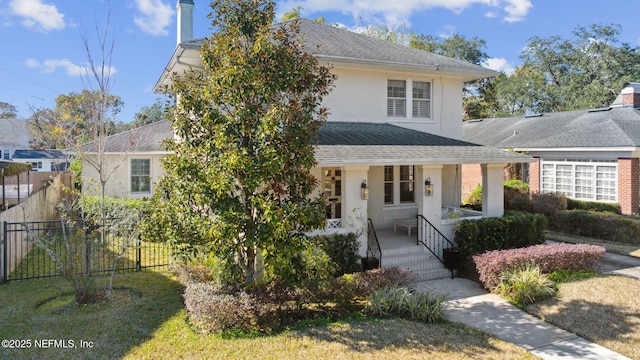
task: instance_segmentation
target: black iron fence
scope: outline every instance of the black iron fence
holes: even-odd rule
[[[145,268],[164,267],[169,266],[170,250],[162,243],[142,242],[134,227],[114,224],[117,219],[110,219],[101,224],[87,223],[80,221],[62,221],[4,222],[2,228],[2,242],[0,248],[0,278],[2,282],[16,280],[42,278],[60,276],[69,271],[82,272],[88,274],[115,271],[139,271]]]

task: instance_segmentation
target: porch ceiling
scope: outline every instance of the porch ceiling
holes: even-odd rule
[[[403,146],[389,145],[318,145],[315,150],[315,158],[319,165],[325,166],[368,165],[400,165],[405,164],[409,165],[428,164],[481,164],[534,162],[533,157],[486,146],[475,145],[471,146],[413,146],[407,145]]]

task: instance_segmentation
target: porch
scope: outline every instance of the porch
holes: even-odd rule
[[[397,267],[408,269],[413,273],[415,281],[422,281],[440,279],[452,277],[452,273],[449,269],[445,268],[444,264],[422,244],[417,244],[418,236],[416,230],[410,237],[406,231],[389,229],[382,229],[370,235],[376,238],[380,248],[380,253],[373,252],[370,256],[376,257],[380,262],[380,267],[385,268]]]

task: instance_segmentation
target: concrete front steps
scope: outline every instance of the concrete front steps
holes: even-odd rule
[[[415,275],[415,281],[421,281],[451,278],[451,272],[432,254],[421,245],[406,245],[406,246],[390,249],[382,249],[382,268],[396,267],[408,269]]]

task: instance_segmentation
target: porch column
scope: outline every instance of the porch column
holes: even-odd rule
[[[368,215],[367,211],[368,205],[368,200],[362,199],[361,192],[363,181],[367,181],[368,187],[368,174],[369,166],[347,166],[340,169],[343,171],[343,207],[344,211],[342,215],[343,227],[351,230],[355,233],[359,235],[359,244],[360,242],[359,252],[362,257],[366,257],[367,247],[367,223]]]
[[[482,217],[501,217],[504,213],[504,188],[503,184],[504,180],[504,168],[505,164],[481,164],[482,174]]]
[[[418,202],[418,214],[423,215],[427,220],[433,224],[440,224],[442,211],[442,188],[443,190],[442,175],[443,165],[422,165],[421,172],[417,178],[416,189],[416,194],[419,198]],[[432,195],[429,196],[425,196],[425,182],[429,180],[433,188]]]

